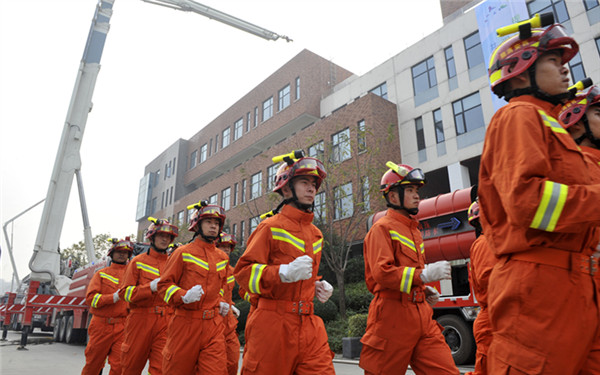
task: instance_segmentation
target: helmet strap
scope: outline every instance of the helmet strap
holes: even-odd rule
[[[292,198],[285,199],[284,202],[288,201],[286,202],[288,203],[281,203],[286,204],[293,202],[296,206],[299,209],[306,212],[312,213],[314,210],[314,200],[312,204],[307,204],[301,203],[298,199],[294,189],[291,179],[288,185],[292,193]]]
[[[596,148],[600,149],[600,139],[596,138],[593,134],[589,125],[588,117],[584,114],[582,117],[583,125],[584,123],[585,132],[582,136],[575,140],[578,145],[581,144],[582,141],[587,138],[588,139],[593,143]]]
[[[208,236],[203,233],[201,225],[201,219],[198,223],[198,229],[195,233],[192,239],[192,242],[196,237],[200,236],[206,241],[204,242],[213,243],[220,237],[220,231],[219,234],[216,236]]]
[[[111,254],[111,262],[116,264],[125,265],[127,262],[127,258],[125,261],[121,262],[119,262],[115,261],[114,254],[115,253]]]
[[[399,185],[394,188],[397,192],[399,197],[400,203],[400,205],[397,205],[393,204],[389,201],[388,194],[385,195],[386,202],[387,202],[386,206],[397,210],[403,210],[410,214],[411,215],[416,215],[418,212],[418,207],[410,209],[406,208],[403,204],[404,200],[404,189],[403,187]]]
[[[162,253],[166,253],[166,251],[168,247],[166,249],[162,249],[162,250],[157,248],[154,242],[154,235],[151,239],[150,244],[150,248],[148,250],[148,255],[150,252],[151,247],[153,249],[157,252]]]
[[[554,105],[562,104],[566,100],[572,95],[569,91],[555,95],[551,95],[541,90],[537,84],[535,77],[535,63],[528,69],[530,80],[530,82],[533,96],[537,98],[548,102]]]

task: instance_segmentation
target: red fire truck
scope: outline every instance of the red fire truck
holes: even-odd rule
[[[440,301],[434,306],[434,318],[445,328],[444,333],[447,344],[450,346],[455,363],[459,365],[473,361],[476,349],[472,328],[473,323],[479,311],[479,307],[468,281],[468,267],[470,248],[476,237],[473,226],[469,226],[467,212],[471,202],[471,188],[467,188],[423,200],[419,203],[419,211],[417,218],[421,223],[421,230],[424,241],[426,258],[428,263],[443,260],[449,260],[452,266],[452,279],[430,284],[440,291],[441,296]],[[369,218],[368,228],[380,218],[385,215],[385,211],[381,211]]]

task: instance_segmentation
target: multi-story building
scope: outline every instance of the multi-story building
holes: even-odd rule
[[[360,144],[365,127],[369,130],[367,144],[386,145],[388,159],[419,167],[425,171],[429,182],[424,191],[424,196],[432,196],[477,184],[480,157],[486,128],[495,110],[490,89],[475,9],[478,1],[440,1],[445,25],[360,77],[305,50],[290,61],[187,141],[179,140],[147,166],[140,187],[137,218],[140,232],[147,227],[146,216],[169,217],[183,223],[189,216],[185,206],[201,199],[207,199],[228,209],[228,229],[244,240],[258,223],[258,216],[278,204],[266,198],[276,169],[269,157],[301,147],[315,155],[328,147],[333,151],[327,158],[338,162],[335,169],[353,168],[353,162],[340,159],[347,151],[352,160],[361,161]],[[533,0],[526,3],[529,15],[551,11],[579,43],[581,52],[568,64],[573,82],[588,76],[600,83],[600,6],[598,0]],[[363,183],[354,178],[341,190],[361,194]],[[387,132],[390,123],[398,126],[391,139]]]

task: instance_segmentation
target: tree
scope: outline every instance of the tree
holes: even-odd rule
[[[84,240],[82,240],[77,243],[70,246],[64,249],[60,252],[61,266],[61,273],[71,277],[73,273],[76,269],[89,263],[85,246]],[[99,234],[93,237],[94,251],[97,259],[101,259],[105,258],[108,250],[112,244],[109,240],[114,237],[107,234]],[[134,241],[136,236],[130,235],[130,239]]]

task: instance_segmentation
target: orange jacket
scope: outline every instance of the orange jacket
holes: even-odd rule
[[[138,255],[131,260],[126,270],[124,279],[123,286],[120,292],[120,297],[130,303],[130,309],[141,308],[145,308],[155,306],[165,306],[166,304],[162,299],[158,293],[152,293],[150,286],[150,282],[160,277],[165,268],[168,257],[167,253],[160,253],[151,248],[149,252],[145,252]]]
[[[384,289],[409,293],[413,287],[419,287],[423,285],[420,275],[423,270],[425,262],[424,248],[421,233],[418,228],[419,222],[412,218],[407,217],[392,209],[388,209],[386,215],[376,222],[366,235],[364,247],[365,275],[366,283],[370,292],[374,294]]]
[[[213,244],[203,241],[199,236],[191,243],[181,246],[171,254],[159,283],[160,295],[164,297],[165,302],[177,308],[188,310],[206,310],[219,307],[220,302],[226,302],[223,295],[227,286],[227,269],[229,258],[225,253],[219,250]],[[204,293],[200,301],[184,305],[182,298],[190,288],[196,285],[201,285]]]
[[[86,294],[86,303],[91,306],[90,311],[93,315],[103,317],[122,317],[127,315],[127,304],[120,298],[115,304],[113,301],[113,294],[119,290],[119,286],[122,285],[122,279],[127,265],[112,263],[110,266],[99,270],[94,274],[88,286]]]
[[[598,149],[591,147],[585,146],[581,146],[581,150],[585,153],[592,158],[595,163],[600,164],[600,149]]]
[[[476,298],[479,304],[483,308],[487,308],[488,303],[487,302],[489,280],[493,267],[497,263],[497,259],[493,252],[489,249],[484,235],[482,234],[475,240],[470,249],[470,263],[469,282],[473,289]]]
[[[598,244],[600,213],[596,205],[600,200],[600,168],[587,156],[583,154],[567,132],[555,118],[560,107],[527,95],[511,99],[510,103],[496,112],[487,131],[481,161],[479,183],[479,199],[482,214],[481,223],[489,245],[496,255],[515,253],[534,249],[549,248],[579,253]]]
[[[258,294],[262,298],[292,301],[313,301],[318,270],[321,258],[321,252],[323,239],[321,231],[312,224],[313,214],[304,212],[286,204],[280,213],[261,222],[249,238],[247,247],[244,253],[238,261],[234,271],[234,275],[240,287],[245,289],[251,294]],[[293,283],[282,283],[279,274],[280,264],[288,264],[298,257],[308,254],[313,260],[313,270],[311,279]]]

